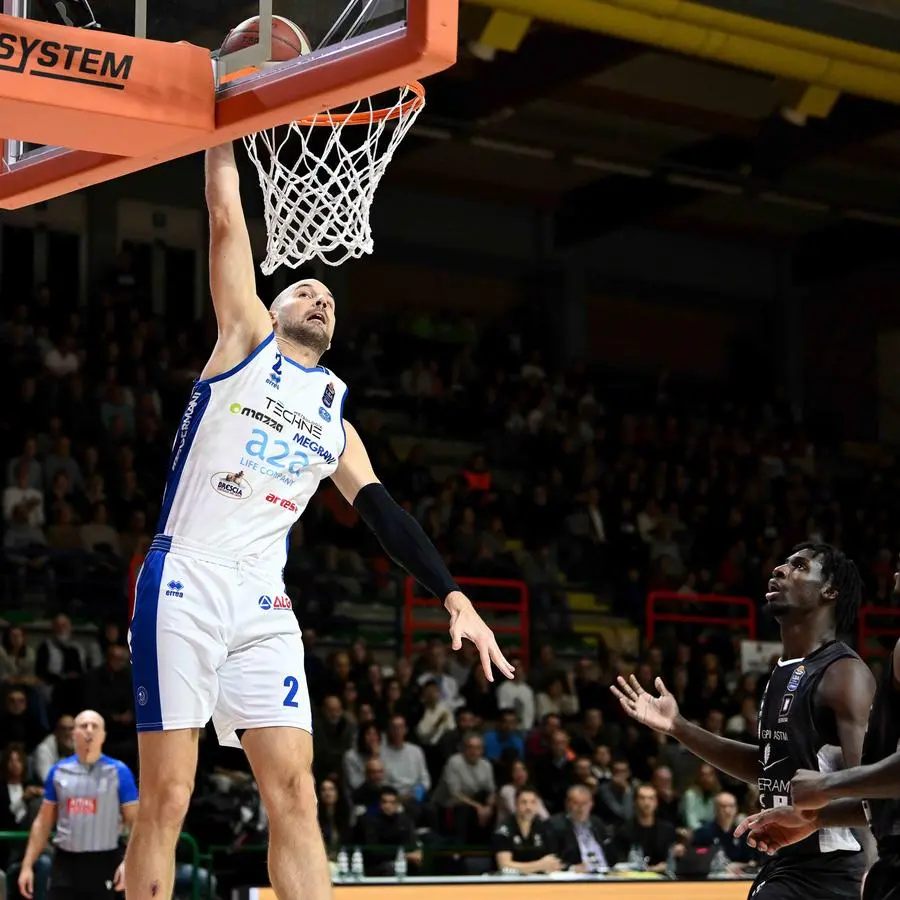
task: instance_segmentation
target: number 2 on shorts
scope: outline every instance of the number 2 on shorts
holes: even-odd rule
[[[295,698],[299,687],[299,680],[295,677],[290,675],[284,678],[283,686],[289,690],[283,701],[283,706],[294,708],[298,708],[298,702]]]

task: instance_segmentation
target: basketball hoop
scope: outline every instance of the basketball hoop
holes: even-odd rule
[[[246,148],[257,171],[263,193],[267,236],[267,255],[260,268],[267,276],[282,264],[294,269],[316,257],[331,267],[372,252],[373,242],[369,218],[374,194],[392,156],[425,105],[424,87],[418,82],[413,82],[398,89],[398,97],[393,106],[377,107],[371,97],[359,100],[346,112],[328,111],[295,121],[283,129],[271,129],[244,137]],[[324,148],[311,146],[315,129],[327,129]],[[360,131],[345,136],[345,129],[351,126]]]

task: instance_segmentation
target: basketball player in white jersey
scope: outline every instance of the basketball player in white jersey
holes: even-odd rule
[[[281,293],[268,311],[256,296],[254,268],[231,144],[207,151],[206,192],[211,231],[210,278],[219,338],[199,381],[195,385],[174,441],[158,530],[139,577],[130,632],[140,760],[141,804],[125,863],[128,900],[167,900],[173,890],[175,846],[194,786],[199,731],[211,717],[221,743],[245,750],[270,818],[269,874],[279,900],[321,900],[331,895],[330,873],[317,818],[312,762],[311,714],[300,631],[282,580],[288,534],[322,480],[329,477],[381,541],[387,553],[444,602],[450,616],[451,645],[457,650],[465,637],[476,645],[489,680],[492,662],[507,678],[514,674],[492,634],[453,579],[419,525],[396,504],[378,480],[357,431],[342,418],[347,385],[318,362],[333,340],[336,304],[327,287],[317,280],[303,280]]]

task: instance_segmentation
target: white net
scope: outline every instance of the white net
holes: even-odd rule
[[[376,108],[372,98],[362,98],[346,113],[327,112],[274,129],[247,136],[244,143],[256,169],[263,192],[268,251],[260,269],[268,276],[281,265],[296,268],[316,257],[328,265],[337,266],[351,258],[358,258],[373,251],[370,213],[375,191],[394,152],[424,106],[424,89],[417,82],[399,89],[398,101],[390,108]]]

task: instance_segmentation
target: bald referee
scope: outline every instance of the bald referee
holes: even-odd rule
[[[32,826],[18,881],[19,891],[26,900],[32,900],[34,889],[34,863],[44,849],[55,825],[56,830],[48,900],[107,900],[125,887],[119,842],[122,820],[130,826],[134,822],[138,805],[138,794],[132,773],[125,764],[101,753],[106,735],[104,721],[98,713],[86,709],[75,718],[74,741],[75,755],[62,759],[53,766],[46,780],[43,804]]]

